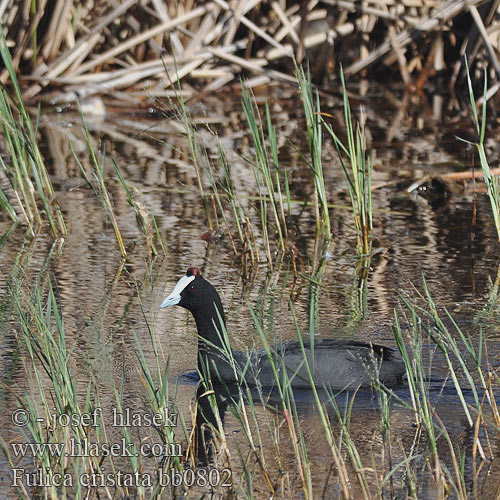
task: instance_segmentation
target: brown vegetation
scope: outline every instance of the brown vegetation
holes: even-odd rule
[[[83,95],[110,93],[123,89],[153,96],[168,95],[173,85],[182,79],[184,93],[192,93],[194,88],[207,92],[215,91],[244,75],[252,86],[274,80],[295,81],[290,70],[294,58],[299,62],[308,57],[317,82],[337,75],[340,63],[344,66],[346,76],[398,76],[408,86],[421,89],[431,76],[446,71],[446,85],[453,87],[463,66],[464,54],[472,67],[490,67],[495,79],[500,73],[497,57],[499,38],[498,0],[313,0],[306,2],[288,0],[188,0],[173,2],[162,0],[37,0],[0,0],[0,17],[16,69],[24,81],[25,97],[34,97],[48,88]],[[3,71],[0,78],[4,83],[9,76]]]

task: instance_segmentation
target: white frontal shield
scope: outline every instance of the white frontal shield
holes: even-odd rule
[[[194,274],[193,276],[184,276],[178,281],[173,290],[164,300],[160,306],[160,308],[165,308],[169,306],[175,305],[179,303],[181,299],[181,293],[195,278]]]

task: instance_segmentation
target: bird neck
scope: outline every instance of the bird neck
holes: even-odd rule
[[[199,356],[209,353],[220,353],[220,349],[225,348],[223,343],[225,328],[225,316],[220,298],[217,298],[216,300],[202,308],[196,310],[193,314],[196,323],[198,334],[198,348]]]

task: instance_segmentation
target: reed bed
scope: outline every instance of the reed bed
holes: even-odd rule
[[[24,395],[18,396],[19,408],[27,411],[32,418],[26,429],[27,442],[41,445],[47,451],[32,455],[32,464],[22,463],[22,470],[43,468],[45,476],[55,481],[59,476],[76,478],[85,474],[136,474],[140,477],[153,477],[157,480],[140,486],[112,485],[91,487],[43,486],[34,490],[19,486],[18,491],[20,498],[78,499],[96,495],[106,498],[137,498],[142,499],[198,497],[209,492],[224,498],[317,498],[323,496],[338,498],[409,497],[420,498],[426,495],[426,484],[431,484],[436,498],[481,498],[481,491],[487,481],[494,454],[491,446],[500,429],[500,417],[494,395],[499,382],[489,361],[486,338],[472,338],[460,328],[448,311],[437,306],[426,283],[415,299],[402,298],[402,307],[395,311],[393,333],[406,366],[410,398],[374,383],[370,414],[379,418],[367,449],[366,432],[359,434],[355,404],[359,394],[338,395],[326,388],[315,388],[311,381],[311,391],[319,422],[313,434],[321,433],[329,454],[322,459],[332,465],[321,469],[324,476],[315,476],[315,451],[310,429],[295,401],[295,394],[286,370],[276,366],[276,390],[272,399],[263,387],[251,389],[242,381],[221,406],[217,391],[223,390],[216,380],[209,380],[202,366],[200,370],[204,385],[200,385],[191,414],[183,413],[177,402],[179,388],[172,384],[169,363],[162,355],[158,337],[152,323],[148,346],[135,333],[136,369],[144,392],[145,410],[153,415],[164,414],[167,409],[178,414],[178,429],[166,423],[156,426],[148,438],[137,436],[127,426],[122,429],[124,444],[135,453],[124,461],[112,456],[61,456],[60,451],[87,441],[111,446],[116,438],[103,410],[106,392],[112,391],[116,410],[122,414],[127,406],[127,385],[124,374],[116,373],[104,383],[89,376],[86,382],[74,376],[76,366],[72,346],[68,341],[57,285],[49,273],[43,272],[31,286],[23,277],[22,271],[16,265],[9,278],[14,325],[26,356],[25,367],[30,383]],[[467,448],[450,433],[436,404],[435,380],[423,346],[432,340],[445,357],[462,410],[464,433],[471,436]],[[208,465],[199,459],[209,458],[209,470],[225,470],[232,480],[223,487],[207,488],[183,484],[176,486],[161,484],[157,476],[204,470]],[[252,304],[247,301],[257,338],[270,355],[271,344],[281,341],[269,335],[279,317],[271,312],[264,321]],[[183,443],[183,454],[156,460],[139,451],[146,441],[167,447]],[[224,431],[225,413],[229,413],[243,432],[230,436]],[[13,468],[19,468],[12,446],[2,439],[0,445]],[[66,418],[83,419],[96,414],[97,425],[64,425]],[[222,353],[239,373],[231,354],[228,333],[221,331],[224,347]],[[276,282],[258,300],[270,306],[279,287]],[[290,304],[298,341],[304,339],[294,307]],[[403,435],[392,426],[403,415],[408,421]],[[201,436],[196,427],[202,425],[208,428],[201,446],[194,441]],[[141,302],[149,292],[149,284],[136,290]],[[201,424],[200,411],[210,411],[209,423]],[[309,315],[315,317],[318,311],[311,301]],[[411,326],[402,328],[402,320]]]
[[[55,196],[55,192],[48,172],[38,145],[38,114],[35,124],[25,106],[10,54],[7,48],[5,39],[2,34],[0,41],[0,56],[11,80],[13,91],[12,95],[4,88],[0,89],[0,127],[10,159],[0,157],[1,177],[3,188],[0,186],[0,205],[14,222],[21,222],[28,225],[32,234],[36,233],[35,228],[41,225],[44,218],[48,221],[53,237],[64,237],[66,233],[66,228],[62,213]]]
[[[366,151],[366,139],[364,131],[364,118],[362,112],[360,122],[354,125],[343,73],[341,73],[341,81],[342,85],[345,129],[347,137],[347,146],[343,143],[331,126],[325,124],[327,130],[333,138],[338,152],[341,165],[347,180],[357,236],[357,248],[360,256],[368,256],[371,251],[371,234],[373,227],[372,188],[371,178],[372,170],[371,162]],[[350,169],[345,165],[344,157],[348,160]]]
[[[318,93],[314,93],[309,73],[297,68],[297,77],[300,83],[300,94],[307,121],[305,136],[309,151],[297,152],[310,173],[313,184],[312,201],[292,199],[287,167],[280,161],[277,133],[268,101],[261,106],[250,90],[243,87],[242,96],[242,106],[252,144],[246,156],[240,159],[252,170],[254,182],[252,194],[244,203],[233,182],[234,168],[228,161],[221,144],[217,146],[220,165],[216,165],[209,155],[200,134],[186,108],[183,96],[179,91],[170,102],[176,118],[184,126],[189,147],[188,153],[190,162],[193,166],[199,192],[210,230],[206,235],[207,241],[217,240],[218,236],[227,233],[236,257],[240,258],[245,268],[247,262],[253,267],[264,259],[270,271],[285,258],[290,260],[296,273],[303,264],[288,225],[295,215],[308,209],[316,227],[315,250],[312,258],[315,268],[319,267],[332,239],[330,215],[331,206],[328,201],[325,179],[326,167],[322,163],[324,126],[321,116]]]
[[[126,498],[133,492],[137,499],[158,498],[173,487],[160,480],[172,471],[184,471],[186,461],[177,453],[179,436],[174,433],[177,421],[170,420],[169,413],[179,417],[178,424],[185,429],[186,425],[176,407],[174,389],[168,382],[168,364],[161,361],[156,337],[151,338],[156,358],[156,366],[148,367],[141,345],[137,343],[137,365],[144,387],[144,398],[152,415],[159,416],[152,435],[139,441],[130,425],[121,426],[121,438],[117,433],[104,394],[108,397],[110,392],[114,395],[112,412],[123,416],[127,414],[123,373],[106,381],[95,378],[89,364],[84,379],[75,377],[75,369],[80,368],[73,354],[74,346],[67,346],[67,334],[56,283],[51,275],[45,272],[36,277],[34,284],[29,284],[21,267],[15,266],[9,275],[9,301],[5,305],[12,309],[19,342],[24,354],[24,368],[28,384],[23,394],[13,393],[18,402],[18,410],[30,416],[24,432],[27,447],[12,445],[1,438],[0,445],[12,469],[13,475],[12,489],[22,498],[49,498],[53,500],[72,498],[87,498],[90,491],[99,492],[106,498]],[[122,474],[148,478],[148,485],[137,483],[132,487],[124,481],[95,488],[87,484],[87,479],[101,481],[110,475],[116,478]],[[118,450],[117,441],[126,452],[110,452],[112,445]],[[55,255],[48,254],[47,266]],[[156,450],[172,451],[171,455]],[[145,450],[145,441],[152,443]]]
[[[172,85],[182,80],[186,94],[215,91],[245,75],[248,85],[259,85],[273,81],[298,82],[290,73],[294,59],[301,63],[306,56],[315,61],[312,70],[315,79],[335,78],[340,63],[344,64],[346,77],[396,73],[406,85],[420,89],[433,74],[446,68],[453,88],[463,67],[462,54],[466,54],[470,66],[489,64],[493,80],[499,79],[500,67],[496,53],[499,47],[499,21],[496,15],[499,3],[494,0],[404,0],[398,1],[312,0],[305,2],[278,0],[267,2],[260,0],[227,0],[168,2],[157,0],[127,0],[118,4],[106,1],[58,0],[50,9],[46,0],[34,4],[29,0],[3,0],[0,4],[0,18],[16,72],[23,76],[26,97],[33,97],[47,90],[57,90],[61,99],[71,99],[75,91],[80,95],[105,94],[122,89],[140,93],[136,98],[139,102],[146,96],[171,95]],[[1,75],[2,82],[7,82],[8,74],[5,70]],[[490,91],[498,90],[495,83]]]
[[[481,498],[482,488],[489,480],[495,452],[494,440],[500,431],[500,417],[496,401],[498,375],[488,357],[488,345],[484,334],[472,339],[447,310],[438,308],[425,281],[422,292],[410,300],[405,295],[394,315],[393,334],[406,367],[409,399],[374,382],[375,406],[369,410],[378,420],[367,449],[365,421],[356,429],[356,394],[342,396],[310,386],[319,424],[311,431],[299,408],[286,370],[275,371],[277,394],[272,403],[262,386],[252,390],[241,381],[223,409],[217,401],[217,381],[207,379],[202,365],[199,371],[206,384],[199,387],[190,414],[180,411],[178,389],[171,381],[170,361],[163,356],[154,323],[145,319],[149,352],[133,327],[135,357],[133,365],[146,411],[155,416],[171,408],[179,415],[177,432],[166,422],[159,423],[147,437],[134,435],[126,428],[121,429],[124,444],[136,452],[146,439],[165,446],[184,445],[183,454],[154,457],[134,454],[124,461],[107,456],[65,456],[47,452],[34,455],[25,469],[42,469],[50,477],[124,471],[136,474],[152,471],[155,481],[150,485],[85,488],[49,485],[33,492],[19,485],[18,494],[25,499],[35,496],[54,499],[101,497],[150,499],[208,495],[207,491],[184,485],[164,487],[157,475],[203,470],[200,453],[214,466],[232,473],[230,485],[210,489],[210,494],[228,498],[321,498],[423,498],[430,483],[437,498]],[[195,181],[210,229],[217,231],[224,225],[230,235],[232,248],[243,264],[258,264],[262,253],[266,255],[269,273],[280,271],[284,255],[291,257],[286,272],[298,276],[288,221],[294,210],[309,208],[317,229],[314,255],[301,273],[308,283],[307,333],[301,330],[293,301],[288,304],[297,339],[314,341],[319,314],[318,297],[326,267],[328,245],[332,237],[330,215],[322,159],[323,125],[329,131],[350,167],[344,166],[357,235],[360,269],[353,280],[351,307],[352,324],[366,312],[372,229],[371,175],[362,128],[355,129],[344,84],[344,117],[348,139],[347,148],[327,124],[308,75],[299,69],[297,76],[306,117],[307,152],[302,155],[314,184],[314,204],[292,199],[286,169],[280,164],[276,132],[269,106],[258,107],[247,89],[243,94],[243,105],[251,136],[253,157],[244,159],[251,165],[255,181],[255,203],[244,205],[234,184],[234,174],[219,144],[220,169],[206,153],[182,101],[184,92],[173,88],[179,101],[177,118],[184,124]],[[91,369],[83,383],[75,375],[75,340],[68,337],[61,297],[55,279],[48,271],[53,257],[50,253],[32,285],[23,279],[21,255],[8,280],[8,292],[2,305],[10,314],[0,316],[1,328],[14,327],[23,353],[28,390],[16,396],[20,409],[26,410],[31,418],[24,437],[28,443],[58,445],[91,440],[102,445],[112,443],[111,430],[102,417],[96,426],[84,426],[82,418],[101,406],[104,391],[112,391],[114,407],[121,412],[127,407],[126,373],[114,373],[104,385],[95,380]],[[459,405],[467,447],[452,434],[435,404],[432,369],[426,359],[425,346],[433,343],[442,355]],[[270,355],[271,345],[282,340],[276,336],[278,316],[273,302],[286,285],[269,279],[257,298],[257,306],[247,301],[257,340]],[[104,156],[96,154],[88,129],[83,121],[84,133],[92,170],[80,170],[110,218],[122,258],[128,257],[105,179]],[[153,214],[139,204],[116,163],[112,171],[126,192],[127,200],[146,237],[150,262],[162,241]],[[142,287],[136,288],[137,311],[154,288],[153,264],[141,270]],[[317,482],[314,439],[320,433],[329,455],[321,457],[325,473]],[[227,410],[243,432],[226,435],[223,422]],[[16,465],[12,445],[0,437],[0,445],[11,468]],[[17,216],[14,204],[4,192],[0,202],[14,221]],[[49,425],[51,415],[63,420],[74,414],[79,425]],[[227,333],[223,330],[224,354],[237,372]],[[403,437],[393,423],[402,411],[409,421]],[[10,127],[14,125],[7,95],[2,118]],[[36,144],[36,127],[24,121],[30,143]],[[199,420],[203,398],[208,399],[206,423]],[[498,301],[498,278],[489,296],[493,307]],[[474,114],[482,147],[484,124]],[[16,87],[19,114],[23,114],[21,95]],[[124,261],[120,261],[116,277],[123,272]],[[100,306],[104,315],[109,298]],[[179,44],[187,33],[178,32]],[[23,179],[36,178],[38,170]],[[51,224],[56,227],[58,211]]]

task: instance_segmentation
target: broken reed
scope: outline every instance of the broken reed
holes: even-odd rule
[[[0,166],[9,182],[12,194],[15,200],[9,200],[9,192],[3,192],[0,187],[0,206],[4,208],[13,222],[18,222],[19,218],[16,212],[16,207],[22,214],[21,222],[28,224],[31,233],[35,234],[35,226],[41,225],[44,217],[48,220],[53,237],[62,237],[66,235],[66,228],[62,213],[55,196],[54,189],[38,146],[38,120],[34,125],[24,105],[21,93],[5,38],[2,31],[0,41],[0,54],[11,81],[14,95],[10,95],[5,88],[0,89],[0,125],[10,158],[6,160],[0,157]]]
[[[283,62],[321,52],[319,60],[315,62],[315,76],[322,79],[339,58],[337,48],[345,46],[353,39],[362,39],[363,51],[343,51],[340,58],[344,61],[347,77],[360,74],[369,79],[373,68],[385,67],[388,73],[400,72],[405,83],[413,78],[421,89],[431,74],[431,64],[437,72],[442,68],[442,57],[431,57],[436,53],[446,53],[447,68],[456,67],[458,51],[450,47],[462,47],[469,39],[482,38],[482,43],[468,56],[480,61],[489,58],[491,67],[498,68],[495,52],[498,47],[488,34],[498,31],[499,22],[494,14],[497,4],[483,0],[457,1],[403,0],[399,1],[353,0],[314,2],[269,2],[264,9],[261,2],[227,2],[222,0],[178,2],[144,0],[137,7],[137,0],[125,0],[121,2],[101,1],[97,9],[93,0],[66,0],[53,9],[46,9],[30,0],[0,1],[0,15],[7,38],[11,46],[16,71],[21,68],[31,84],[26,93],[32,97],[59,81],[86,93],[103,94],[134,87],[153,88],[156,95],[171,95],[170,89],[174,81],[187,80],[186,93],[193,96],[198,88],[202,94],[219,90],[245,73],[250,75],[255,85],[279,80],[297,84],[295,77],[277,70]],[[412,63],[411,56],[428,61],[424,69]],[[162,76],[163,67],[171,74],[172,78]],[[162,47],[169,47],[168,54],[162,54]],[[466,19],[465,23],[455,23],[457,18]],[[468,29],[455,29],[463,24]],[[414,37],[416,31],[425,36]]]
[[[371,175],[372,171],[371,161],[366,152],[366,141],[364,130],[363,118],[354,125],[343,73],[341,72],[345,129],[347,137],[347,147],[342,141],[330,125],[323,120],[327,129],[334,141],[347,182],[357,236],[357,248],[360,255],[367,256],[371,253],[371,234],[373,226],[372,215]],[[349,165],[346,165],[345,156]]]

